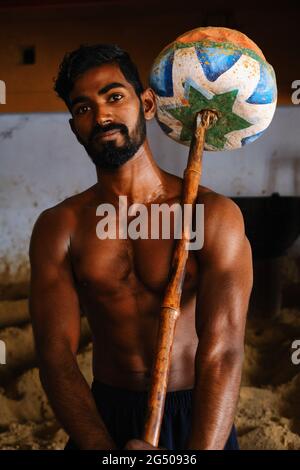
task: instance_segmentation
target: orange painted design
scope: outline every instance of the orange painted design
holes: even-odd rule
[[[174,42],[188,43],[209,40],[209,41],[225,43],[231,42],[236,46],[249,49],[255,52],[260,57],[265,60],[265,58],[260,48],[250,39],[244,34],[236,30],[231,29],[227,28],[217,27],[204,27],[202,28],[197,28],[186,33],[178,37]]]

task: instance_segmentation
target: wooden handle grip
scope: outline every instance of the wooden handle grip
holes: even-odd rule
[[[143,439],[150,444],[156,447],[158,446],[161,424],[163,416],[165,400],[168,378],[169,366],[173,342],[174,333],[177,319],[179,315],[179,311],[169,307],[162,307],[160,315],[159,334],[158,336],[157,347],[158,354],[156,356],[152,374],[153,386],[150,391],[149,400],[148,412],[145,425]]]

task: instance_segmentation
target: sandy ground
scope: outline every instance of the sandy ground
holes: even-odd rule
[[[300,365],[293,365],[291,358],[292,351],[291,344],[296,339],[300,339],[300,305],[295,305],[289,300],[289,307],[282,308],[279,315],[271,320],[252,317],[248,318],[243,376],[239,402],[235,421],[238,431],[240,445],[242,449],[287,449],[300,450],[300,409],[298,405],[300,393]],[[6,342],[7,350],[7,365],[0,365],[0,449],[62,449],[68,438],[55,419],[39,380],[31,327],[29,322],[27,300],[0,301],[0,339]],[[83,331],[80,352],[78,356],[80,367],[89,383],[92,379],[91,368],[91,347],[87,325],[84,319],[81,327]],[[286,258],[282,265],[283,286],[295,292],[300,288],[299,262]]]

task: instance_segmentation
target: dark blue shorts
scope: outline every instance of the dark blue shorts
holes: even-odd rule
[[[105,424],[118,449],[122,449],[129,440],[134,438],[141,439],[143,434],[146,410],[147,410],[147,392],[133,391],[118,388],[95,381],[92,383],[92,391],[99,413]],[[172,450],[184,450],[190,433],[192,405],[192,390],[184,390],[180,391],[168,392],[166,396],[165,408],[159,443],[159,447],[163,447]],[[237,439],[236,430],[233,426],[224,450],[239,450]],[[70,438],[64,450],[76,450],[77,448],[74,442]]]

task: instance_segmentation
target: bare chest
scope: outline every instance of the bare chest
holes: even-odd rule
[[[144,239],[140,238],[133,240],[128,237],[124,239],[114,238],[99,239],[96,232],[95,221],[87,223],[74,235],[71,245],[71,251],[74,274],[79,287],[84,290],[92,290],[96,289],[98,294],[102,294],[106,296],[115,296],[127,290],[143,289],[154,295],[160,296],[164,291],[168,282],[173,251],[177,241],[171,235],[169,239]],[[190,290],[196,286],[198,277],[198,264],[192,251],[188,259],[183,291]]]

